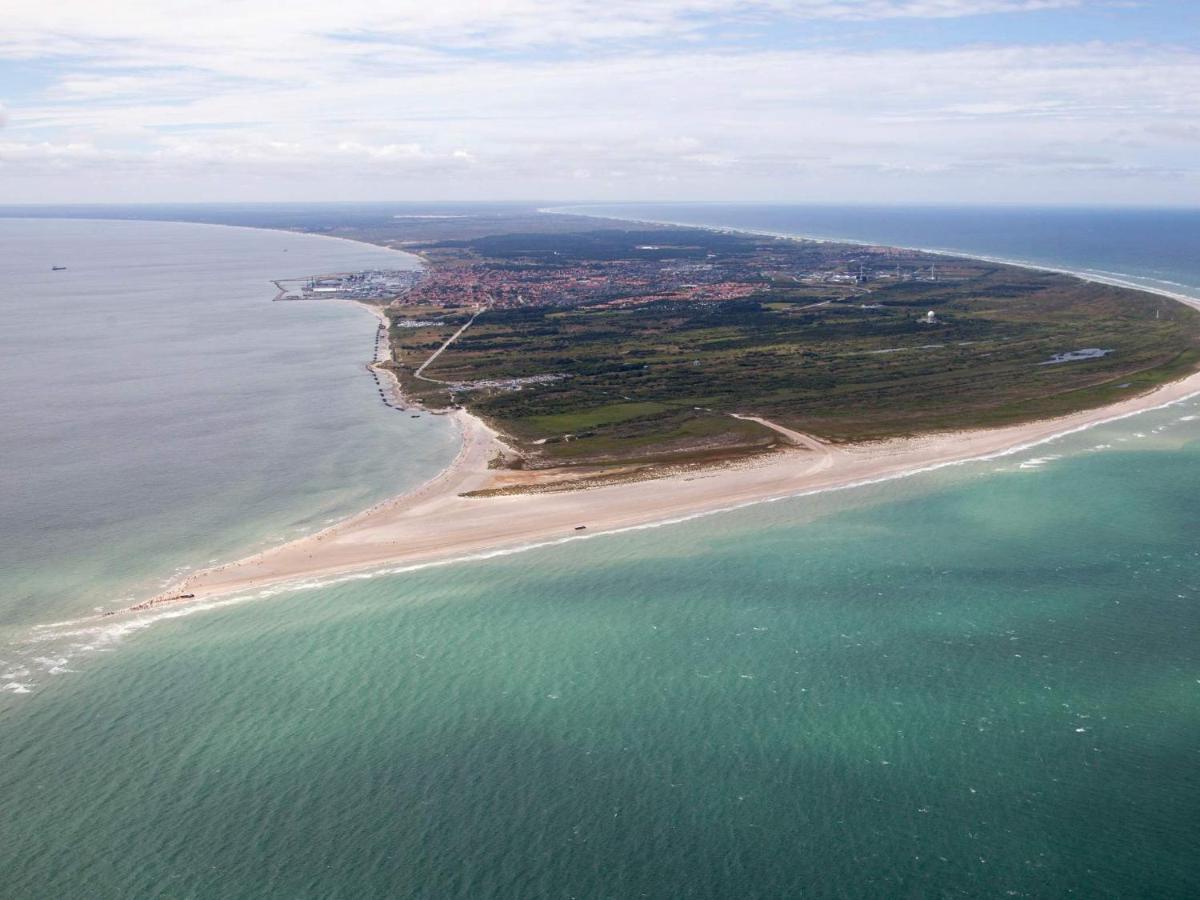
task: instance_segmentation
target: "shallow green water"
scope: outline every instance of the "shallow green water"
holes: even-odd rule
[[[493,559],[355,581],[163,619],[2,713],[0,860],[7,895],[19,897],[664,897],[1196,896],[1200,809],[1200,564],[1195,529],[1200,488],[1200,424],[1195,401],[1007,457],[843,493],[766,504],[666,528],[588,539]]]
[[[188,568],[235,557],[315,529],[428,479],[454,454],[458,436],[448,421],[427,416],[416,420],[383,405],[365,364],[374,354],[376,319],[357,304],[334,301],[272,303],[274,279],[334,271],[414,267],[416,258],[377,247],[311,235],[167,222],[0,219],[0,655],[0,692],[35,690],[49,667],[24,663],[9,642],[24,640],[30,627],[120,606],[155,593]],[[62,659],[62,647],[44,658]]]

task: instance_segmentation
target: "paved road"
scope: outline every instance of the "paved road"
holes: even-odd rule
[[[462,334],[469,328],[478,317],[488,308],[484,307],[476,311],[474,315],[440,347],[413,373],[415,378],[434,383],[443,384],[447,382],[424,376],[423,371],[432,363]]]

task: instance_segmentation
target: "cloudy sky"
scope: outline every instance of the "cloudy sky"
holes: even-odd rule
[[[686,200],[1200,204],[1200,3],[1195,0],[800,0],[391,0],[4,0],[0,23],[0,202],[389,199]]]

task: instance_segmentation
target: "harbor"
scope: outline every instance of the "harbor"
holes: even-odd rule
[[[344,299],[368,302],[384,302],[392,300],[411,290],[424,276],[421,270],[367,270],[356,272],[333,273],[292,279],[279,279],[272,282],[278,291],[273,301],[295,301],[313,299]]]

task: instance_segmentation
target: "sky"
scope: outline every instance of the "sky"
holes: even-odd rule
[[[844,203],[964,203],[1200,206],[1200,0],[427,0],[170,0],[3,0],[0,23],[0,203],[379,200],[680,201],[694,200]]]

